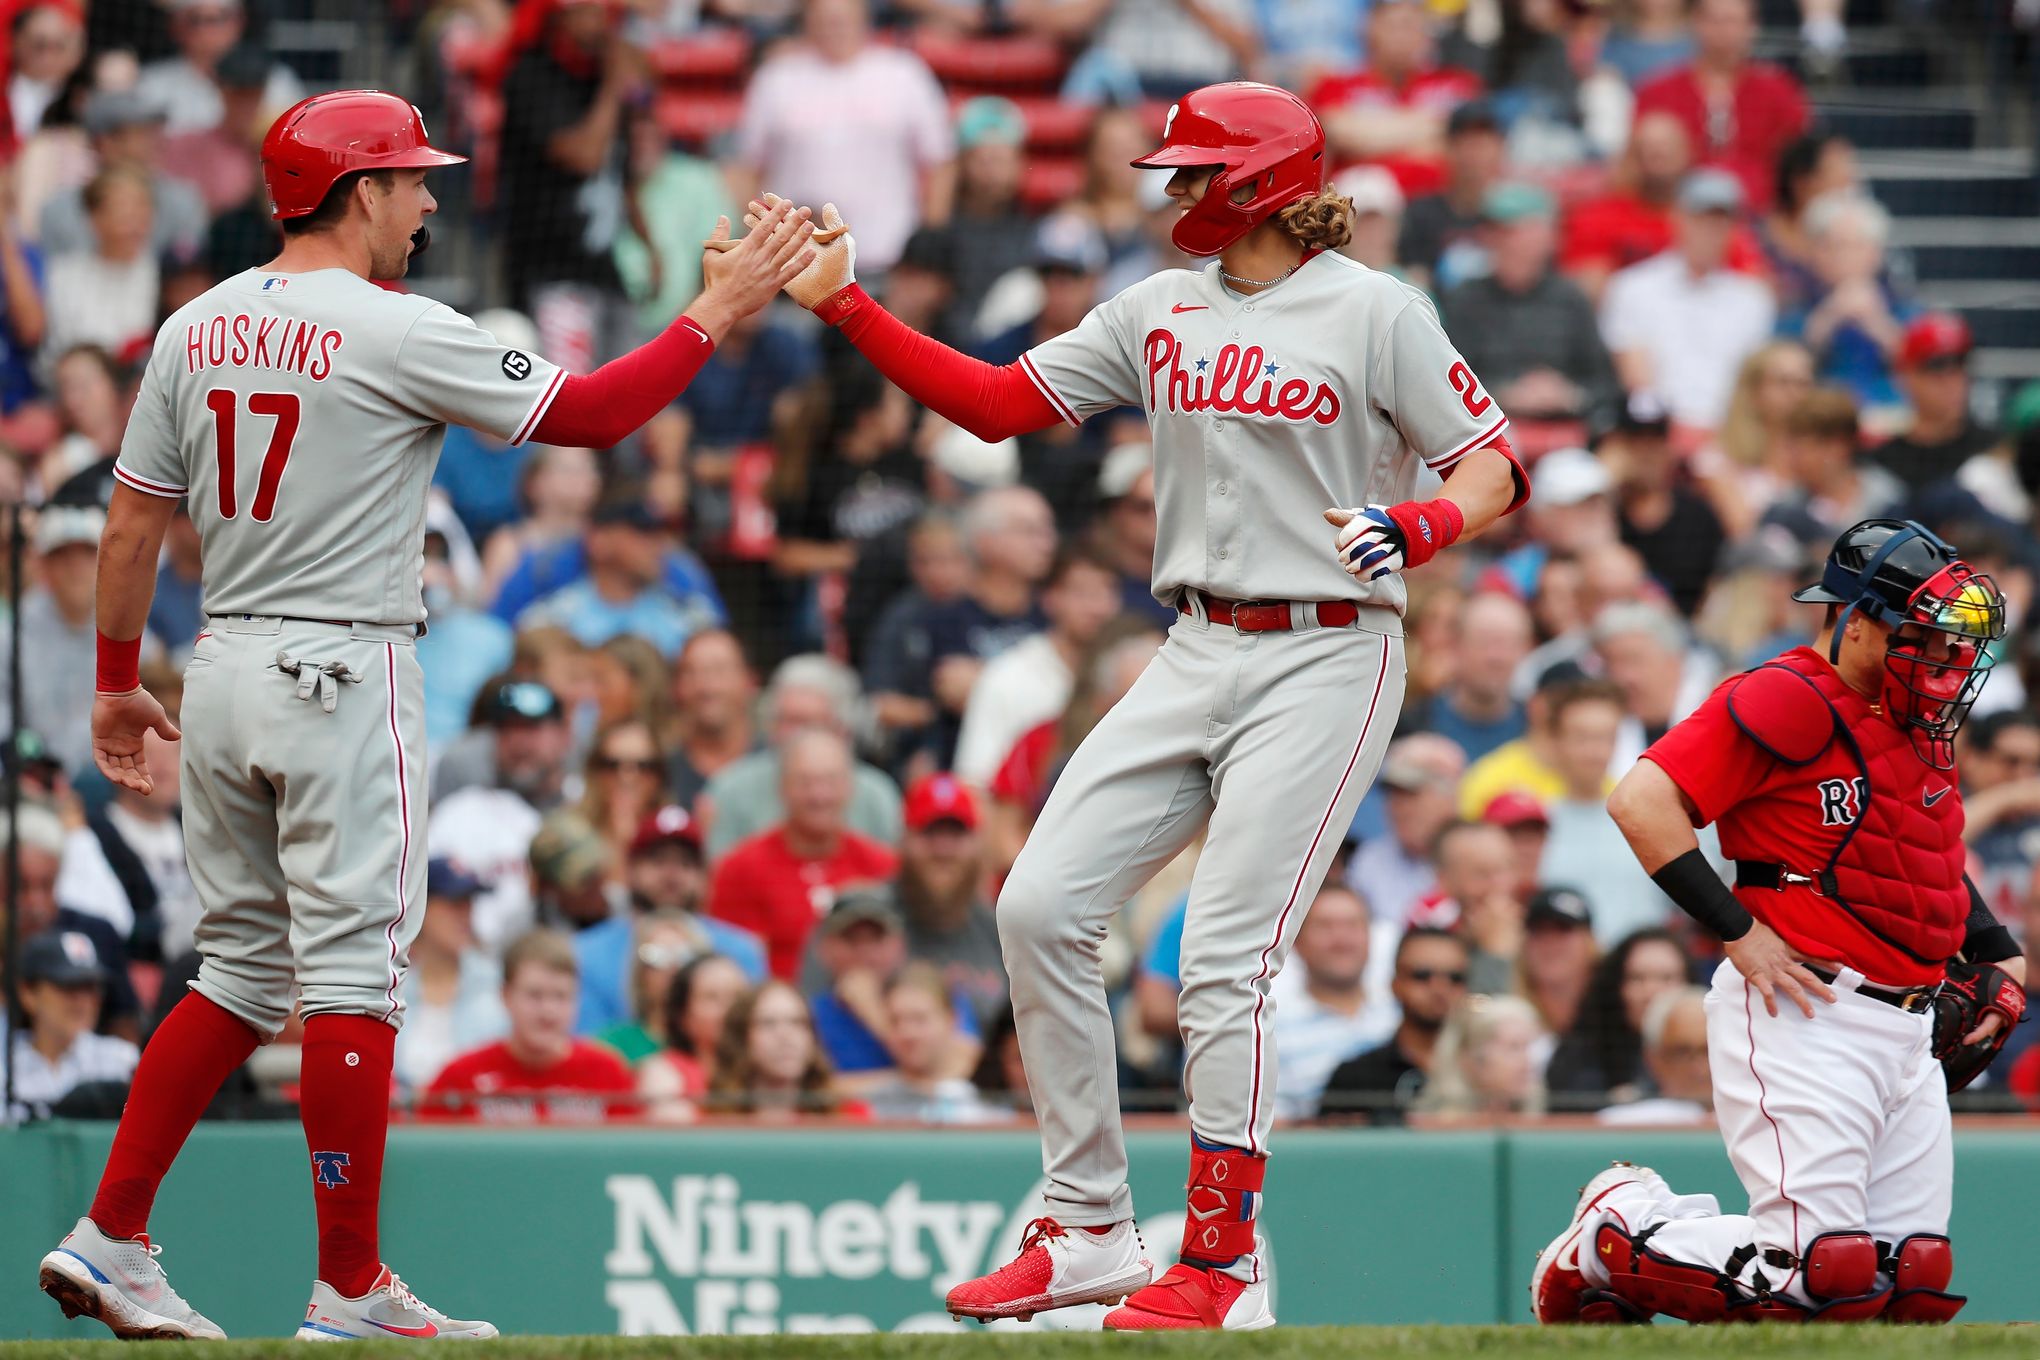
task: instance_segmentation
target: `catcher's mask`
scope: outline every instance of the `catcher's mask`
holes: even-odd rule
[[[1794,594],[1797,600],[1841,605],[1829,651],[1830,662],[1837,660],[1848,618],[1858,613],[1890,629],[1881,702],[1888,716],[1907,732],[1918,755],[1935,769],[1953,769],[1953,739],[1979,695],[1995,659],[1990,649],[2006,632],[2005,600],[1993,580],[1960,559],[1950,545],[1914,521],[1874,520],[1860,523],[1843,534],[1828,557],[1821,581]]]

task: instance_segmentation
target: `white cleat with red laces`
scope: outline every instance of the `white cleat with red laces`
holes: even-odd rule
[[[992,1273],[958,1285],[948,1293],[946,1307],[957,1320],[1031,1319],[1037,1312],[1092,1303],[1116,1304],[1150,1283],[1154,1272],[1134,1223],[1125,1220],[1103,1233],[1067,1227],[1047,1216],[1029,1223],[1017,1258]]]

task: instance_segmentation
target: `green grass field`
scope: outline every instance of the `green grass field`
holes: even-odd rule
[[[1293,1328],[1237,1336],[1133,1337],[1072,1333],[654,1338],[513,1338],[478,1345],[486,1356],[528,1360],[764,1360],[1088,1360],[1127,1354],[1205,1360],[1344,1360],[1348,1357],[1528,1357],[1619,1356],[1644,1360],[1662,1356],[1919,1358],[2040,1359],[2040,1325],[1895,1328],[1869,1324],[1857,1326],[1658,1327],[1648,1328],[1417,1327]],[[144,1351],[149,1360],[177,1360],[181,1357],[234,1360],[306,1355],[303,1347],[288,1340],[156,1344]],[[110,1356],[117,1342],[0,1342],[0,1360],[55,1360]],[[398,1360],[419,1355],[416,1342],[363,1343],[345,1353],[360,1360]]]

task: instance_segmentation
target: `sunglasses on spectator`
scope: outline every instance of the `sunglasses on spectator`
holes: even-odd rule
[[[1413,982],[1426,983],[1442,978],[1454,985],[1463,986],[1467,984],[1469,975],[1465,970],[1450,970],[1422,968],[1408,970],[1406,974]]]
[[[598,754],[591,757],[590,762],[591,769],[601,772],[614,772],[626,770],[637,773],[653,773],[659,770],[660,762],[653,758],[629,758]]]

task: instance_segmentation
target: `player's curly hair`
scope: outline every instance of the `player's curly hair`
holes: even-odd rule
[[[1274,219],[1281,229],[1305,246],[1333,250],[1341,248],[1351,239],[1354,219],[1352,199],[1328,185],[1312,197],[1297,200],[1277,212]]]

